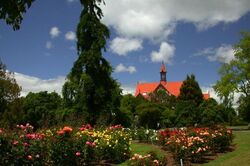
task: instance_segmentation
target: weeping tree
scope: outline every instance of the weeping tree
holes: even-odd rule
[[[79,23],[77,27],[77,48],[78,58],[75,62],[71,71],[68,75],[67,80],[63,88],[63,94],[65,106],[73,108],[76,111],[80,113],[85,113],[87,121],[93,125],[97,123],[111,123],[115,118],[119,109],[121,95],[121,91],[117,82],[111,76],[112,68],[108,61],[102,56],[102,51],[106,51],[105,49],[106,41],[109,37],[109,31],[107,27],[99,21],[104,16],[100,7],[99,8],[100,3],[104,3],[103,0],[80,0],[83,7],[80,17]]]

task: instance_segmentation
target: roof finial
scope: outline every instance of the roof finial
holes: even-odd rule
[[[163,60],[162,63],[161,67],[160,72],[166,72],[165,66]]]

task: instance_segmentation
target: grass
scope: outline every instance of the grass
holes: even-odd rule
[[[203,165],[206,166],[233,166],[237,165],[244,166],[249,166],[250,162],[250,131],[236,131],[235,133],[234,131],[235,137],[234,142],[236,145],[236,149],[232,152],[227,153],[222,155],[218,158],[206,164]]]
[[[142,155],[146,155],[149,152],[153,151],[157,153],[156,154],[160,157],[163,157],[164,155],[164,154],[163,150],[160,149],[152,145],[147,144],[137,143],[136,144],[135,142],[131,144],[131,146],[132,154],[136,154],[135,153]],[[126,166],[128,161],[124,162],[118,165],[119,166]]]

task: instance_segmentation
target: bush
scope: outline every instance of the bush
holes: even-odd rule
[[[185,159],[186,159],[190,158],[192,162],[199,162],[201,161],[203,156],[206,154],[213,152],[224,152],[229,149],[230,146],[233,138],[232,131],[223,127],[217,127],[213,129],[203,128],[195,128],[183,129],[165,130],[160,132],[159,135],[159,140],[164,143],[165,148],[172,152],[176,160]]]
[[[33,127],[28,124],[17,126],[22,130],[19,130],[8,133],[2,129],[0,131],[0,145],[1,149],[0,156],[0,165],[72,165],[95,165],[103,161],[114,163],[119,163],[130,157],[130,147],[131,139],[129,135],[122,127],[118,125],[103,129],[94,129],[89,125],[84,125],[79,129],[74,129],[68,126],[66,126],[60,129],[49,129],[34,133],[32,132]]]

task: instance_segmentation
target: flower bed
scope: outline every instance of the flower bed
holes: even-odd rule
[[[66,126],[60,129],[49,129],[34,133],[32,132],[33,128],[30,124],[17,126],[18,130],[11,132],[5,131],[4,129],[0,129],[0,165],[87,165],[94,165],[101,162],[118,163],[127,159],[130,155],[130,147],[131,139],[129,134],[120,126],[113,126],[103,129],[95,129],[88,125],[84,125],[78,129],[74,129],[68,126]]]
[[[164,130],[159,132],[159,139],[161,143],[163,143],[164,148],[172,152],[176,160],[183,159],[189,159],[193,162],[200,162],[204,159],[203,158],[205,155],[219,152],[224,152],[229,149],[230,146],[233,138],[232,131],[223,127],[218,127],[213,129],[207,128],[198,128],[180,129],[176,129],[172,130],[166,129]]]

